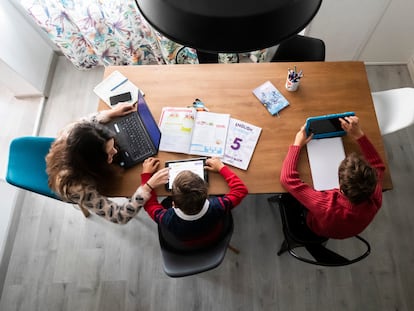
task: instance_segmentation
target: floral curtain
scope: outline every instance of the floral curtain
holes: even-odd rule
[[[49,37],[60,49],[65,56],[79,69],[87,69],[97,66],[122,65],[161,64],[188,63],[198,63],[196,51],[171,41],[156,31],[147,23],[138,10],[134,0],[21,0],[21,4],[38,25],[47,33]],[[246,56],[257,61],[262,61],[265,56],[265,50],[251,53]],[[233,58],[220,55],[220,62],[231,62]]]

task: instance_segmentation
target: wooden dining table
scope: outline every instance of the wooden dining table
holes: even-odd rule
[[[232,117],[261,127],[262,131],[247,170],[230,167],[246,184],[250,194],[276,193],[285,192],[279,180],[282,163],[296,134],[308,117],[351,111],[359,117],[361,126],[385,162],[386,170],[383,182],[383,190],[389,190],[393,187],[383,142],[378,125],[364,63],[355,61],[335,62],[261,63],[217,64],[117,66],[106,67],[103,79],[116,70],[125,76],[145,93],[145,99],[154,117],[158,121],[163,107],[190,107],[196,98],[201,99],[211,112],[229,113]],[[278,115],[272,116],[254,95],[252,90],[269,80],[285,97],[289,102],[289,106],[282,110]],[[130,196],[140,184],[141,179],[142,163],[126,170],[122,177],[115,182],[112,191],[107,195],[118,196]],[[297,91],[291,92],[286,90],[285,85],[288,69],[295,67],[299,70],[303,70],[304,76]],[[209,172],[209,194],[225,194],[228,190],[227,184],[218,173]],[[312,185],[312,178],[306,148],[302,148],[298,167],[302,180]],[[161,162],[160,167],[164,167],[164,161],[190,158],[195,156],[185,154],[159,151],[157,155]],[[346,154],[354,151],[360,152],[357,143],[349,137],[343,136],[343,143]],[[158,195],[169,195],[163,186],[156,190]],[[100,101],[97,110],[110,109],[104,102]]]

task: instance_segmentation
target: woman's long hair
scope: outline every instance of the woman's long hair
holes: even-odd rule
[[[47,172],[49,176],[49,185],[52,189],[63,197],[69,200],[72,195],[71,191],[77,187],[83,188],[89,186],[96,187],[99,192],[104,193],[108,190],[111,183],[123,170],[119,167],[107,162],[106,144],[110,139],[114,137],[114,133],[99,123],[83,122],[74,125],[66,139],[59,139],[54,142],[46,158],[47,168]]]

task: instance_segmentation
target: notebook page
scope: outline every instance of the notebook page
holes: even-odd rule
[[[313,183],[315,190],[327,190],[335,188],[339,188],[338,169],[341,162],[345,157],[345,153],[341,137],[332,137],[334,138],[312,139],[307,145],[307,150]]]

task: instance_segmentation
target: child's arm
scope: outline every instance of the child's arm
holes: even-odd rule
[[[239,204],[243,198],[247,195],[248,191],[246,186],[240,178],[226,166],[222,163],[220,159],[216,157],[206,159],[206,169],[215,172],[219,172],[227,182],[230,189],[229,193],[225,195],[231,202],[233,207]]]
[[[248,194],[248,190],[246,186],[240,178],[226,166],[223,166],[219,173],[222,175],[228,184],[230,191],[224,196],[226,197],[230,200],[233,206],[234,207],[240,203],[244,197]]]
[[[141,187],[145,190],[151,193],[150,199],[145,203],[144,208],[151,218],[155,221],[159,223],[162,216],[165,213],[166,209],[158,202],[156,193],[154,189],[159,186],[164,185],[168,181],[169,173],[169,169],[167,168],[162,169],[156,172],[159,165],[159,160],[155,158],[149,158],[144,161],[143,166],[143,170],[141,176]]]

